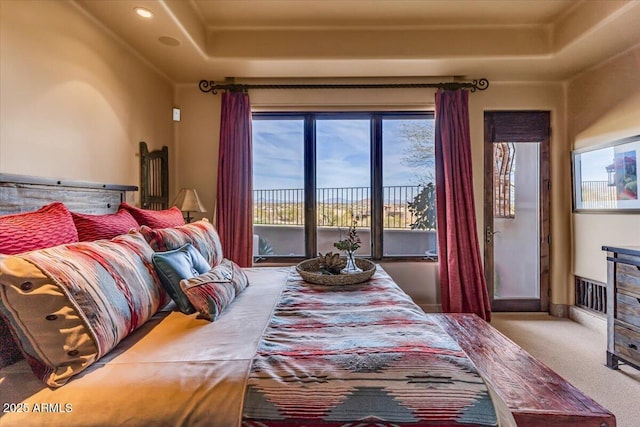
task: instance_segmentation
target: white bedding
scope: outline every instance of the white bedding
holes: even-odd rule
[[[251,285],[228,307],[223,316],[213,323],[173,311],[160,312],[117,346],[114,350],[67,384],[57,389],[50,389],[35,377],[25,360],[0,370],[0,399],[3,411],[0,418],[0,426],[76,426],[145,425],[238,427],[247,371],[261,336],[291,269],[287,268],[250,268],[245,270]],[[136,390],[135,394],[127,393],[133,386]]]

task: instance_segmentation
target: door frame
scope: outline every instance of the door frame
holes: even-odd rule
[[[536,311],[549,312],[550,295],[550,244],[551,240],[550,229],[550,190],[551,186],[550,175],[550,111],[485,111],[484,116],[484,225],[482,235],[484,239],[484,265],[485,275],[492,311]],[[486,236],[493,237],[493,165],[494,159],[493,146],[494,142],[505,142],[522,143],[540,142],[539,162],[540,166],[539,198],[540,217],[539,254],[539,275],[540,299],[494,299],[494,252],[493,239]]]

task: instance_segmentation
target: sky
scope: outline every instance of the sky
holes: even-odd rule
[[[317,163],[317,187],[321,188],[370,186],[370,127],[369,120],[317,120],[316,125]],[[303,162],[303,121],[299,119],[293,120],[254,120],[252,124],[253,128],[254,190],[268,189],[303,188],[304,167]],[[383,160],[383,185],[417,185],[420,181],[419,176],[424,175],[424,170],[411,169],[402,163],[411,144],[400,135],[401,120],[383,120]]]
[[[606,171],[606,167],[614,163],[615,154],[631,152],[636,152],[636,157],[640,159],[640,140],[627,143],[584,152],[580,154],[580,172],[582,181],[607,181],[608,177]]]
[[[614,162],[614,152],[613,147],[606,148],[608,149],[585,152],[581,154],[581,160],[580,164],[581,168],[581,177],[582,181],[608,181],[608,175],[606,171],[606,167]]]

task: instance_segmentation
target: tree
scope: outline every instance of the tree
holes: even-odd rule
[[[423,188],[414,198],[413,202],[408,202],[408,209],[416,218],[414,222],[410,225],[411,229],[430,230],[434,230],[436,225],[435,192],[435,186],[433,182],[428,182]]]
[[[403,138],[410,142],[410,147],[404,150],[404,157],[402,161],[405,166],[422,171],[423,175],[418,176],[418,180],[423,187],[421,191],[415,196],[412,202],[408,202],[408,209],[415,218],[415,221],[410,225],[411,229],[430,230],[434,230],[436,225],[435,190],[433,171],[435,164],[434,123],[430,121],[423,122],[419,121],[412,121],[403,123],[401,130]]]
[[[421,171],[425,174],[418,177],[419,182],[423,184],[433,181],[433,175],[431,172],[435,164],[434,125],[432,121],[412,121],[408,122],[404,122],[401,127],[401,136],[410,143],[410,147],[404,150],[402,162],[405,166]]]

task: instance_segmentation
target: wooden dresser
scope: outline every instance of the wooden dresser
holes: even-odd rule
[[[623,246],[617,247],[603,246],[603,250],[607,251],[607,366],[616,370],[620,361],[640,370],[640,246]]]

